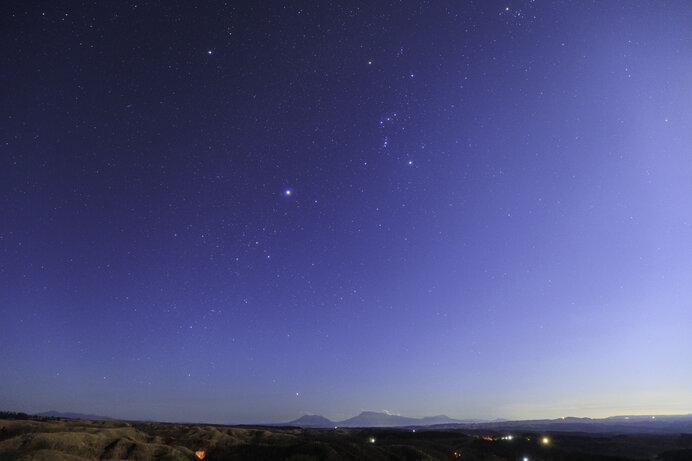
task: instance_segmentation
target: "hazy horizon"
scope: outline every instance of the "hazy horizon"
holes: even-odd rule
[[[523,419],[689,412],[692,407],[692,48],[692,1],[490,1],[476,2],[213,2],[3,2],[1,11],[0,178],[0,408],[31,413],[53,409],[135,419],[223,422],[284,422],[312,412],[338,421],[358,414],[362,408],[379,408],[409,416],[445,414],[460,419]]]
[[[262,424],[277,424],[290,422],[305,416],[318,416],[323,417],[333,422],[340,422],[369,412],[411,418],[420,418],[440,416],[445,416],[455,420],[479,420],[488,421],[503,420],[512,421],[545,420],[555,420],[563,418],[581,418],[602,419],[611,417],[626,416],[634,417],[641,416],[687,416],[692,415],[692,411],[668,412],[657,412],[635,413],[628,412],[608,414],[563,414],[559,416],[536,416],[527,418],[521,417],[506,417],[500,416],[492,417],[480,417],[452,415],[446,413],[424,414],[413,415],[394,412],[384,409],[362,409],[352,414],[333,417],[324,414],[307,412],[296,415],[287,419],[275,420],[245,420],[239,421],[231,419],[223,421],[219,420],[171,419],[156,419],[145,417],[116,416],[112,414],[87,411],[77,411],[51,408],[46,410],[27,412],[31,414],[40,414],[54,412],[62,414],[68,414],[91,415],[122,420],[134,420],[183,423],[187,422],[196,423],[243,425]],[[24,410],[18,409],[8,409],[2,408],[0,411],[12,411],[28,413]]]

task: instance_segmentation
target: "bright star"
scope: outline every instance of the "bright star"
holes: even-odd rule
[[[212,55],[213,51],[212,50],[208,50],[207,53],[208,55]]]
[[[409,160],[408,163],[408,165],[413,165],[413,161],[411,160]]]
[[[286,189],[284,192],[285,195],[287,196],[291,196],[292,192],[292,190],[290,189]]]

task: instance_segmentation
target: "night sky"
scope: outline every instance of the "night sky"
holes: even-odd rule
[[[369,409],[418,416],[444,413],[457,418],[522,418],[692,412],[692,3],[685,1],[437,1],[405,2],[9,1],[0,6],[0,409],[33,412],[55,409],[135,419],[237,423],[288,421],[309,412],[340,420]]]

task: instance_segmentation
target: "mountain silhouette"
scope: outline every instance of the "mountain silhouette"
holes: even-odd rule
[[[364,411],[357,416],[341,421],[336,424],[341,427],[385,427],[406,426],[417,425],[421,419],[407,417],[380,412]]]
[[[364,411],[357,416],[341,421],[332,421],[319,415],[306,415],[285,424],[288,425],[306,427],[319,427],[323,428],[332,427],[394,427],[417,426],[426,426],[444,424],[454,424],[483,422],[480,420],[457,420],[444,415],[431,416],[420,418],[409,417],[382,412]]]
[[[303,416],[286,424],[292,426],[296,426],[308,428],[317,428],[332,427],[338,425],[330,420],[322,416],[318,415],[307,415],[307,414]]]
[[[67,412],[60,412],[53,410],[41,413],[37,413],[36,416],[51,417],[61,418],[80,419],[91,419],[110,420],[114,418],[104,416]]]

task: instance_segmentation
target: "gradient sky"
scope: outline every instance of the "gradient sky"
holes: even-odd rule
[[[228,423],[287,421],[308,412],[342,420],[365,409],[419,416],[443,413],[460,418],[522,418],[691,412],[692,398],[692,3],[685,1],[476,1],[359,2],[9,1],[0,6],[0,409],[33,412],[55,409],[130,418]]]

